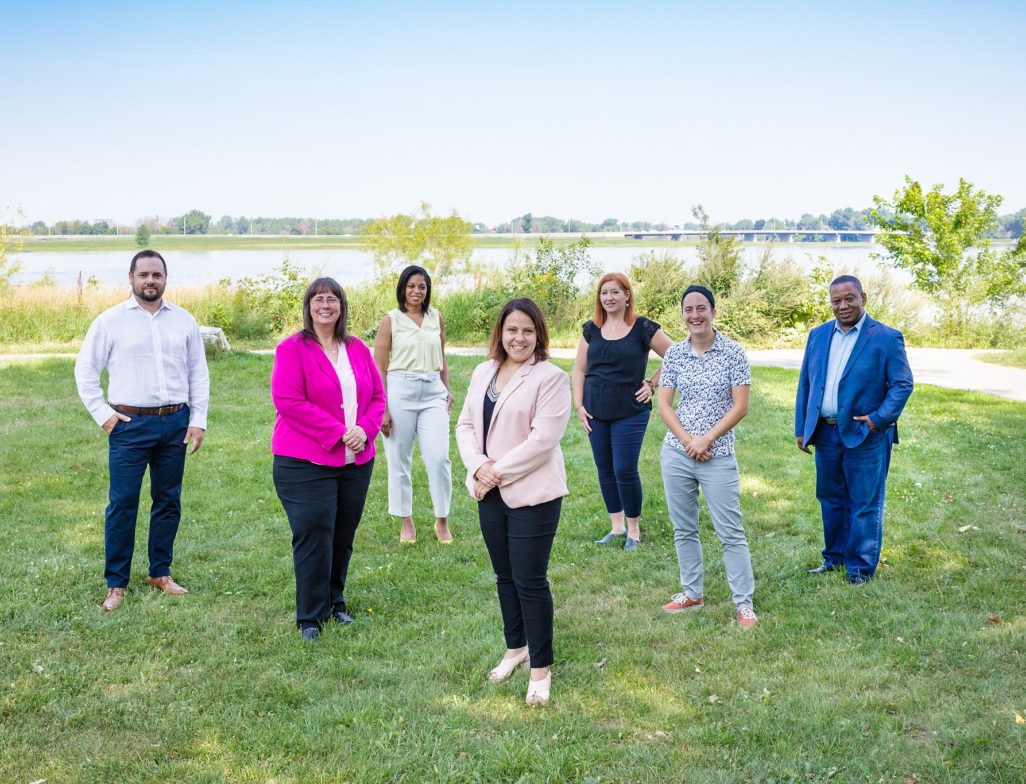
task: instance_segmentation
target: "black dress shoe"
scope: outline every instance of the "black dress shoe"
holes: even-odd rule
[[[316,642],[319,638],[319,628],[315,625],[309,625],[301,628],[301,637],[304,642]]]
[[[850,585],[855,586],[860,586],[864,585],[868,582],[870,578],[856,573],[857,574],[852,574],[847,577],[847,581]]]
[[[343,604],[341,605],[336,605],[332,610],[331,617],[335,622],[346,625],[352,624],[354,622],[354,618],[347,612],[347,607]]]
[[[823,574],[840,569],[839,565],[832,564],[824,562],[819,566],[808,570],[808,574]]]

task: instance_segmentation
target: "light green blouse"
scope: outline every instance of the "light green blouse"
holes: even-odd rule
[[[418,327],[414,321],[397,307],[387,313],[391,321],[391,350],[389,358],[388,371],[401,370],[412,372],[423,372],[438,371],[442,370],[442,356],[441,333],[439,312],[434,308],[429,308],[424,315],[422,325]]]

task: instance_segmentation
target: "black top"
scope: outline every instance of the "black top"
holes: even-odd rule
[[[610,420],[627,418],[651,409],[651,403],[640,403],[635,400],[635,394],[645,378],[651,341],[661,325],[644,317],[638,316],[627,335],[617,340],[607,340],[602,336],[600,328],[591,320],[583,324],[582,333],[588,345],[587,354],[587,370],[585,375],[583,403],[589,414],[596,418]]]
[[[482,441],[484,453],[487,457],[487,438],[493,414],[499,395],[494,389],[497,373],[491,380],[484,396],[483,407],[483,437]]]

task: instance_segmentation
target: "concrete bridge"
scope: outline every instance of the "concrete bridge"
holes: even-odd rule
[[[820,241],[830,241],[841,243],[842,237],[851,238],[860,242],[873,242],[876,235],[881,232],[877,229],[863,230],[803,229],[791,228],[789,229],[770,229],[720,230],[721,236],[735,236],[747,242],[774,240],[787,243],[793,242],[796,237],[814,237]],[[669,239],[676,240],[698,238],[705,236],[708,232],[700,229],[673,229],[662,231],[641,231],[625,233],[623,237],[633,239]]]

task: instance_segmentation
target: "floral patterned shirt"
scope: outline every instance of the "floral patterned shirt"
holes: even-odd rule
[[[705,435],[733,406],[732,387],[751,385],[750,367],[744,349],[736,342],[716,331],[713,345],[700,357],[692,349],[690,339],[675,344],[665,353],[660,378],[660,387],[674,389],[680,396],[675,412],[685,431],[695,435]],[[731,429],[711,443],[710,448],[714,456],[734,455],[735,436]],[[668,430],[664,442],[682,451],[685,446]]]

